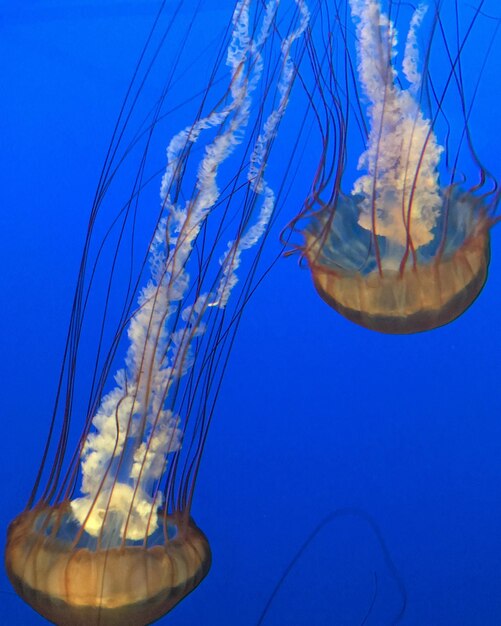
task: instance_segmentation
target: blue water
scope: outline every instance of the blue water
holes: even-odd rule
[[[501,328],[498,317],[501,301],[501,232],[494,228],[489,279],[477,302],[459,319],[444,328],[411,337],[384,336],[359,328],[330,310],[315,293],[308,271],[298,267],[296,258],[280,259],[248,303],[227,371],[203,459],[192,515],[210,539],[214,561],[206,581],[159,623],[183,625],[254,626],[280,574],[320,520],[339,508],[352,507],[365,511],[378,525],[407,592],[407,608],[400,623],[409,626],[495,626],[501,624],[501,361]],[[92,198],[118,110],[154,12],[155,2],[92,0],[48,2],[0,3],[0,176],[2,193],[0,219],[2,395],[0,468],[3,479],[0,534],[4,537],[8,523],[24,508],[39,464],[55,393],[72,298]],[[272,625],[358,626],[377,595],[367,625],[390,626],[402,600],[371,527],[361,518],[345,515],[322,529],[286,580],[263,624]],[[494,174],[501,175],[499,148],[501,140],[501,39],[496,40],[477,95],[472,131],[478,153]],[[207,1],[199,14],[186,64],[187,75],[179,90],[197,89],[206,75],[215,36],[227,21],[234,3]],[[26,626],[46,623],[14,594],[2,572],[0,624]],[[301,198],[291,198],[280,219],[285,223],[301,209]],[[191,121],[182,110],[172,118],[172,134]],[[498,0],[487,0],[484,13],[499,16]],[[278,230],[268,242],[270,258],[278,249]],[[474,44],[465,63],[475,67]],[[472,34],[482,44],[486,26]],[[196,45],[208,50],[201,58]]]

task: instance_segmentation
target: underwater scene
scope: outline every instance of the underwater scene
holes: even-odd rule
[[[53,0],[13,3],[0,0],[1,60],[0,141],[0,253],[3,402],[1,533],[4,538],[0,625],[140,626],[152,623],[180,626],[498,626],[501,622],[501,331],[496,315],[501,305],[500,157],[501,131],[501,7],[497,0]]]

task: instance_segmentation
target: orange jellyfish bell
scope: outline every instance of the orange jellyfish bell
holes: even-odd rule
[[[166,516],[160,532],[165,538],[152,537],[152,545],[145,545],[141,542],[123,542],[106,546],[105,539],[97,549],[91,537],[79,536],[78,527],[72,517],[69,502],[55,507],[39,506],[18,516],[10,526],[5,560],[8,575],[17,593],[40,614],[53,623],[71,626],[100,626],[139,625],[152,623],[169,611],[201,582],[210,568],[211,554],[207,539],[191,520],[176,516]]]
[[[463,313],[477,297],[486,281],[490,254],[489,231],[492,221],[486,214],[482,201],[457,189],[449,189],[443,203],[448,205],[444,212],[448,219],[442,228],[447,229],[423,249],[392,252],[390,243],[380,236],[375,246],[373,238],[357,224],[357,199],[341,195],[333,212],[329,208],[317,214],[305,233],[306,241],[304,250],[318,294],[333,308],[348,319],[366,328],[386,333],[403,334],[429,330],[451,322]],[[374,250],[377,246],[379,259]]]
[[[470,120],[472,107],[465,94],[461,60],[470,33],[481,12],[477,9],[464,35],[454,45],[447,37],[440,4],[435,4],[427,16],[427,3],[393,12],[385,12],[380,0],[347,0],[356,32],[353,40],[345,37],[345,76],[334,59],[328,65],[328,75],[324,75],[326,63],[311,54],[318,90],[311,93],[320,127],[322,142],[321,158],[310,197],[292,227],[306,218],[306,225],[299,228],[305,240],[300,249],[309,266],[317,292],[333,308],[348,319],[367,328],[386,333],[404,334],[429,330],[447,324],[462,314],[478,296],[487,278],[490,253],[489,231],[495,220],[493,213],[499,198],[497,182],[479,163],[471,143]],[[357,163],[358,175],[352,176],[351,193],[343,192],[352,153],[358,142],[362,151]],[[427,19],[431,30],[427,49],[420,62],[419,45],[421,30]],[[462,167],[468,172],[473,168],[480,181],[468,189]],[[446,75],[431,78],[430,68],[435,59]],[[450,102],[461,123],[449,121],[445,113]],[[405,25],[406,37],[400,42],[395,22],[397,18]]]

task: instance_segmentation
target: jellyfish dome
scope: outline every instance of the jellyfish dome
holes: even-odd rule
[[[6,564],[10,579],[18,594],[52,623],[80,626],[95,624],[106,626],[125,624],[147,624],[155,621],[167,612],[199,584],[210,568],[211,554],[207,539],[191,520],[187,522],[174,516],[167,516],[161,528],[149,540],[152,545],[144,545],[143,541],[113,542],[114,532],[104,533],[102,537],[79,536],[79,527],[67,503],[56,507],[37,507],[17,517],[9,530]],[[115,517],[111,509],[110,518]]]
[[[477,297],[486,281],[489,261],[489,230],[491,222],[485,214],[483,203],[474,196],[455,187],[442,190],[440,209],[443,221],[447,218],[447,229],[438,232],[429,243],[411,250],[410,246],[418,229],[409,227],[409,243],[364,229],[355,218],[362,215],[365,196],[339,196],[335,214],[328,233],[322,232],[325,227],[321,216],[315,219],[306,234],[306,252],[316,289],[325,301],[346,318],[364,327],[386,333],[403,334],[429,330],[451,322],[463,313]]]
[[[496,182],[489,193],[482,188],[488,175],[476,161],[469,130],[470,106],[466,103],[460,59],[467,41],[467,33],[455,48],[439,33],[442,17],[438,3],[428,17],[432,30],[421,70],[418,33],[427,13],[427,5],[421,4],[409,15],[405,42],[401,46],[393,17],[402,20],[410,12],[390,4],[386,14],[379,0],[349,0],[351,15],[356,27],[354,46],[357,64],[347,55],[345,81],[336,75],[335,62],[329,67],[333,75],[331,93],[338,121],[336,129],[337,144],[334,164],[323,156],[315,181],[316,185],[303,216],[308,213],[309,221],[303,231],[305,242],[303,248],[317,291],[328,304],[347,318],[367,328],[387,333],[410,333],[428,330],[446,324],[461,315],[480,293],[487,276],[489,260],[489,230],[494,222],[492,211],[497,202]],[[361,128],[363,150],[358,162],[359,175],[353,180],[351,193],[342,192],[341,184],[347,177],[345,168],[352,145],[353,129],[349,125]],[[467,189],[458,158],[466,150],[475,163],[480,183]],[[447,65],[447,74],[434,81],[430,74],[431,53],[442,46],[441,65]],[[447,119],[444,111],[450,102],[463,114],[458,123]],[[439,143],[436,130],[445,128],[446,148]],[[330,175],[334,177],[333,189],[328,199],[324,198]],[[344,90],[351,80],[354,95],[351,101]],[[323,131],[323,137],[333,135],[329,119]]]

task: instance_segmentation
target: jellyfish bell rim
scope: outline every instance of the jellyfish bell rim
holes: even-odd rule
[[[64,626],[116,626],[126,623],[130,626],[142,626],[157,621],[196,588],[207,574],[211,565],[211,552],[208,540],[192,519],[180,513],[166,515],[167,523],[175,525],[179,531],[173,539],[169,539],[162,545],[144,546],[130,545],[95,551],[84,548],[74,548],[71,542],[63,541],[52,533],[45,533],[34,527],[40,515],[67,513],[71,504],[67,501],[56,505],[39,504],[16,517],[9,526],[5,556],[7,574],[16,592],[36,611],[51,622]]]
[[[338,267],[330,267],[318,261],[321,246],[312,233],[305,232],[306,240],[303,252],[310,270],[315,288],[322,299],[342,316],[360,326],[386,334],[412,334],[435,329],[454,321],[468,309],[480,294],[487,279],[490,257],[490,228],[497,221],[485,215],[479,221],[474,231],[452,255],[439,255],[429,263],[407,266],[402,270],[373,270],[365,275],[359,272]],[[457,272],[461,276],[470,275],[467,280],[455,280]],[[444,286],[450,291],[443,297],[440,286]]]

